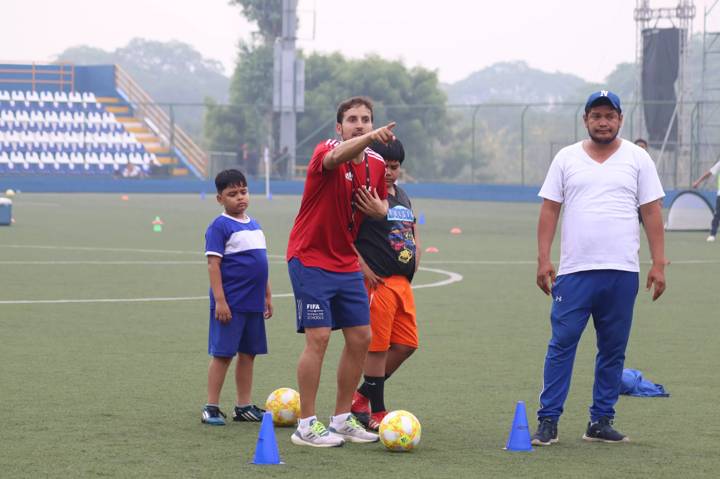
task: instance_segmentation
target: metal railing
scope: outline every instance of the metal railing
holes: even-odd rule
[[[176,154],[183,158],[196,175],[205,178],[208,173],[208,156],[202,148],[177,124],[172,116],[172,106],[168,115],[159,104],[155,103],[152,99],[120,66],[116,65],[116,87],[118,91],[126,96],[134,111],[135,116],[146,123],[170,150],[172,154]]]
[[[51,85],[57,85],[60,91],[74,91],[74,86],[75,76],[74,65],[70,63],[42,64],[31,63],[29,64],[13,64],[11,68],[0,68],[0,90],[3,84],[29,84],[32,91],[36,91],[40,87],[44,89]],[[2,78],[6,75],[10,75],[10,77]],[[65,89],[69,86],[69,90]]]

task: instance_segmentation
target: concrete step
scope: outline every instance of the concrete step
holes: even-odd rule
[[[124,123],[123,125],[126,130],[132,133],[139,134],[151,134],[151,131],[146,127],[141,124],[132,124]]]
[[[142,143],[147,152],[158,154],[163,153],[167,154],[169,152],[168,148],[158,143],[147,143],[149,144]]]
[[[108,112],[116,114],[121,114],[125,113],[125,114],[129,113],[129,107],[127,106],[106,106],[105,108]]]
[[[120,102],[120,98],[116,97],[96,97],[97,102],[98,102],[102,104],[109,104],[118,103]]]
[[[156,155],[157,160],[162,164],[167,165],[177,164],[178,163],[176,159],[172,157],[168,156],[162,156]]]
[[[144,132],[133,132],[137,140],[142,143],[160,143],[160,139],[153,133],[148,130]]]
[[[144,123],[137,118],[130,116],[118,116],[120,117],[116,117],[117,121],[125,124],[130,123],[136,123],[141,125]]]

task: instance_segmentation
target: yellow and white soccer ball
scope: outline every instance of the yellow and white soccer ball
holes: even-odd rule
[[[5,196],[8,197],[13,197],[17,194],[16,193],[13,189],[7,189],[5,192]]]
[[[300,397],[298,392],[290,388],[279,388],[272,392],[266,400],[265,409],[273,414],[273,423],[278,426],[292,426],[296,424],[300,413]]]
[[[382,421],[379,428],[379,434],[381,442],[391,451],[409,451],[418,446],[421,438],[421,425],[417,418],[410,412],[403,410],[397,410],[388,413]]]

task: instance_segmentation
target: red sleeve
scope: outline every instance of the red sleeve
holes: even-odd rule
[[[337,146],[338,141],[329,139],[321,142],[317,145],[308,166],[308,174],[322,174],[323,170],[323,160],[326,154]]]
[[[382,166],[380,178],[377,186],[376,187],[377,192],[379,197],[383,200],[387,199],[388,194],[387,192],[387,188],[384,177],[385,177],[385,173],[384,162]]]

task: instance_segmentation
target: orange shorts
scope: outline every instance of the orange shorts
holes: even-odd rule
[[[418,348],[418,338],[414,298],[409,280],[405,276],[395,275],[384,279],[384,284],[380,284],[375,290],[367,289],[370,303],[370,322],[372,334],[372,339],[369,348],[369,352],[383,352],[388,350],[391,344],[400,344],[414,348]]]

